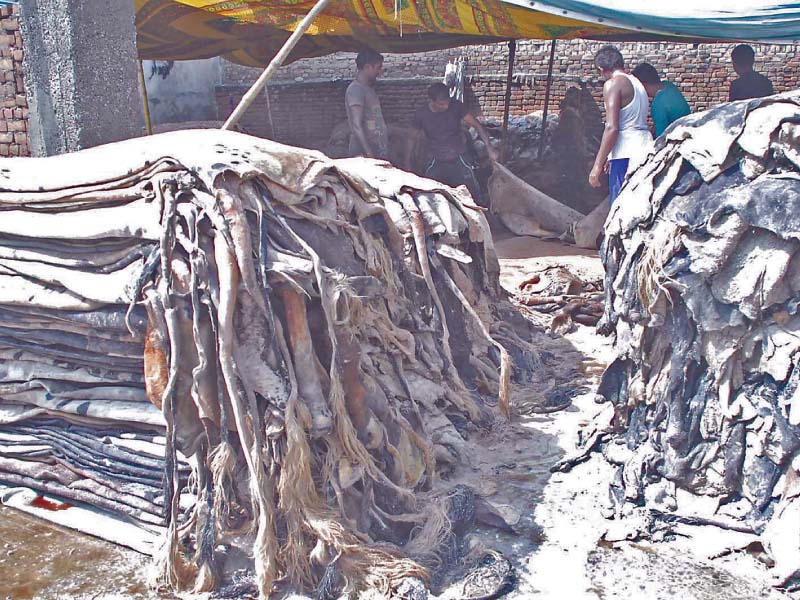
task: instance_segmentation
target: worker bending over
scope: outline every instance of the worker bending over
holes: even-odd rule
[[[655,67],[648,63],[642,63],[633,70],[633,74],[641,81],[651,101],[650,112],[654,127],[655,137],[659,137],[671,123],[680,118],[691,113],[689,105],[682,93],[673,83],[661,79]]]
[[[442,83],[435,83],[428,88],[428,101],[416,111],[412,121],[413,138],[407,149],[405,160],[406,168],[412,170],[412,152],[420,135],[424,134],[428,142],[431,158],[424,171],[424,175],[452,187],[465,185],[475,200],[480,202],[480,187],[475,176],[473,161],[467,153],[467,139],[462,123],[475,128],[486,147],[491,160],[496,161],[497,155],[484,128],[468,110],[462,102],[450,98],[449,89]]]

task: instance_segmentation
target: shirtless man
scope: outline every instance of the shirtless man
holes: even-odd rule
[[[619,194],[630,165],[637,165],[647,152],[652,139],[647,120],[649,109],[648,95],[642,83],[635,77],[624,71],[624,60],[619,50],[613,46],[605,46],[596,53],[594,62],[605,82],[603,92],[606,117],[604,130],[599,149],[589,176],[589,184],[594,187],[600,187],[602,172],[608,173],[609,183],[609,199],[612,204]]]

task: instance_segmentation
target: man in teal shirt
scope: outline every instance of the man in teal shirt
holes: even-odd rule
[[[639,79],[645,88],[651,100],[651,113],[656,137],[660,136],[672,122],[690,113],[690,108],[685,98],[678,88],[670,82],[661,80],[656,69],[650,63],[642,63],[633,70],[633,75]]]

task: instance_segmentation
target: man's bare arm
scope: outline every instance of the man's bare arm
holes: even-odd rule
[[[412,158],[413,152],[417,145],[420,137],[422,133],[421,129],[414,127],[411,130],[405,151],[404,160],[404,166],[407,171],[412,171],[413,169]]]
[[[354,134],[364,150],[366,156],[372,158],[376,156],[373,150],[367,140],[363,125],[363,105],[351,105],[349,108],[351,115],[351,121]]]
[[[497,153],[491,144],[488,134],[480,122],[472,114],[468,113],[463,117],[463,121],[469,126],[475,128],[479,136],[487,148],[487,152],[491,160],[496,162],[498,159]]]
[[[606,116],[605,121],[605,126],[600,146],[593,167],[589,176],[590,186],[600,187],[600,177],[604,170],[609,156],[618,138],[619,132],[619,114],[621,106],[621,92],[622,82],[613,77],[605,83],[603,92]]]

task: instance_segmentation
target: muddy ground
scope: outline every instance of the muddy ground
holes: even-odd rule
[[[773,590],[767,568],[751,555],[737,551],[722,558],[708,559],[736,541],[717,532],[688,528],[670,542],[604,542],[600,536],[615,524],[601,517],[612,468],[597,454],[567,473],[550,474],[550,467],[573,451],[581,431],[603,407],[595,397],[599,376],[612,355],[611,340],[599,337],[592,328],[578,325],[575,332],[555,337],[543,332],[537,341],[545,367],[528,392],[534,397],[554,389],[572,396],[572,405],[556,413],[519,415],[513,423],[474,436],[475,452],[471,465],[455,474],[449,481],[467,483],[513,518],[519,517],[515,535],[488,528],[477,529],[467,543],[477,555],[484,549],[497,549],[510,558],[516,567],[518,582],[508,599],[598,600],[774,598],[800,598]],[[40,522],[7,508],[0,508],[0,599],[78,600],[124,598],[147,600],[163,597],[148,591],[144,582],[147,559],[133,552]],[[500,236],[496,243],[503,270],[502,282],[509,291],[535,271],[553,264],[565,265],[582,278],[599,279],[603,271],[596,254],[556,242]],[[455,599],[462,596],[459,583],[442,590],[441,598]],[[543,326],[547,317],[533,316]]]

